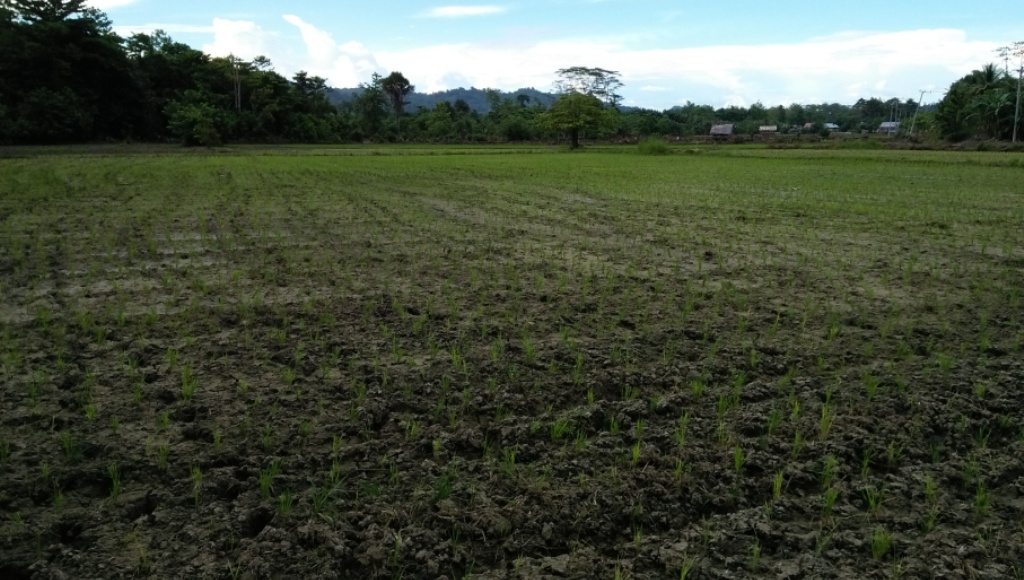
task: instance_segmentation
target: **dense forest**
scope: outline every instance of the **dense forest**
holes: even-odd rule
[[[552,120],[556,101],[567,96],[527,89],[508,93],[487,89],[458,89],[430,95],[419,94],[401,73],[373,77],[354,89],[330,89],[325,79],[300,72],[289,79],[274,71],[271,61],[262,56],[249,61],[231,57],[212,57],[160,32],[119,37],[105,14],[85,5],[85,0],[0,0],[0,143],[52,143],[112,140],[177,141],[192,145],[215,145],[226,142],[341,142],[364,141],[487,142],[539,140],[555,137],[567,127]],[[825,131],[826,122],[843,131],[875,131],[881,122],[911,119],[918,106],[913,100],[869,98],[851,105],[819,104],[717,108],[690,103],[662,111],[606,105],[612,112],[590,128],[587,136],[614,139],[653,135],[678,136],[706,135],[715,123],[733,123],[737,134],[756,134],[762,125],[776,125],[780,131]],[[916,123],[946,139],[1009,138],[1013,128],[1017,79],[990,64],[954,83],[934,112],[920,115]]]

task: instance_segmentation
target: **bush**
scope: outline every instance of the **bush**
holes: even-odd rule
[[[666,155],[672,152],[667,143],[660,139],[647,139],[647,140],[640,142],[638,146],[638,152],[643,155]]]

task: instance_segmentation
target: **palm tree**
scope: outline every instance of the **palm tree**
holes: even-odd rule
[[[395,71],[381,81],[381,88],[388,97],[392,106],[396,122],[396,127],[400,137],[400,118],[403,114],[405,102],[404,97],[414,90],[414,86],[409,83],[402,73]]]

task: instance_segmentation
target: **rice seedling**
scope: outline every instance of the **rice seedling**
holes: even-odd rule
[[[867,475],[870,470],[871,466],[871,452],[869,449],[865,449],[863,455],[860,460],[860,480],[867,480]]]
[[[875,527],[872,532],[870,541],[872,558],[877,561],[883,559],[891,550],[894,539],[894,535],[881,527]]]
[[[64,455],[65,460],[70,463],[76,462],[82,459],[82,450],[75,439],[73,434],[69,431],[62,431],[59,436]]]
[[[863,489],[863,495],[870,514],[876,514],[881,507],[883,502],[883,489],[872,486],[868,486]]]
[[[455,482],[455,473],[450,471],[441,475],[437,480],[434,487],[434,499],[438,501],[448,499],[452,494]]]
[[[819,425],[819,441],[825,441],[831,431],[834,420],[834,413],[827,403],[821,405],[821,415]]]
[[[765,434],[769,437],[773,436],[775,432],[781,424],[783,419],[782,413],[778,408],[773,408],[768,418],[766,428]]]
[[[976,488],[974,506],[975,504],[975,512],[978,518],[982,518],[989,514],[991,501],[991,492],[986,487],[983,482],[979,481]]]
[[[739,446],[735,446],[733,453],[733,464],[735,473],[739,476],[745,463],[746,458],[742,448]]]
[[[121,490],[121,474],[120,469],[116,462],[112,462],[107,467],[107,475],[111,481],[110,492],[110,496],[111,500],[116,500],[120,494]]]
[[[690,412],[688,410],[681,415],[679,419],[673,435],[678,449],[681,450],[684,448],[687,436],[688,427],[690,419]]]
[[[988,392],[988,386],[985,381],[978,380],[973,383],[973,390],[975,395],[980,399],[984,399]]]
[[[759,538],[755,538],[754,543],[751,549],[751,554],[749,564],[750,571],[756,573],[760,570],[761,548]]]
[[[698,378],[689,382],[689,387],[694,399],[699,400],[703,394],[706,389],[706,385],[703,378]]]
[[[773,476],[772,483],[772,497],[773,501],[777,501],[781,499],[783,489],[784,479],[784,471],[779,471]]]
[[[839,470],[838,462],[834,455],[830,455],[826,456],[822,469],[820,480],[821,480],[821,489],[824,491],[831,488]]]
[[[199,505],[200,497],[202,490],[203,475],[200,466],[193,466],[191,469],[192,491],[194,503],[197,507]]]
[[[796,459],[802,451],[805,443],[802,435],[800,431],[795,431],[793,442],[791,446],[791,450],[790,455],[792,459]]]
[[[686,557],[683,561],[680,572],[679,580],[687,580],[696,562],[696,557]]]
[[[278,496],[277,505],[277,511],[279,516],[283,519],[288,518],[291,513],[293,505],[293,497],[290,491],[285,490]]]
[[[824,491],[822,510],[825,517],[829,517],[831,515],[840,493],[839,489],[835,487],[830,487]]]
[[[551,426],[551,435],[552,441],[560,441],[572,432],[572,425],[569,419],[563,417],[554,421]]]
[[[64,497],[63,491],[59,484],[55,481],[53,482],[52,503],[53,507],[55,511],[59,511],[63,505]]]
[[[190,402],[194,396],[198,387],[198,379],[190,363],[187,363],[181,367],[181,389],[182,399],[186,402]]]
[[[169,444],[165,443],[161,443],[157,448],[156,464],[158,469],[162,471],[166,471],[168,464],[170,448]]]
[[[935,528],[938,521],[939,513],[939,508],[936,506],[931,506],[921,523],[921,527],[926,534],[931,532]]]
[[[281,460],[275,457],[265,469],[261,471],[258,482],[262,498],[269,498],[273,490],[273,482],[275,477],[280,473],[281,467]]]
[[[931,505],[935,505],[938,499],[937,492],[937,485],[934,478],[931,474],[926,474],[924,481],[924,495],[927,502]]]
[[[894,468],[901,457],[906,447],[907,443],[897,444],[895,440],[891,440],[887,449],[886,463],[889,468]]]
[[[881,378],[869,372],[865,372],[862,376],[862,381],[867,397],[868,401],[873,401],[877,393],[879,385],[881,384]]]

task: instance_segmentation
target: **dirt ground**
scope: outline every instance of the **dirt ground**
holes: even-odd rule
[[[646,160],[608,154],[535,161],[535,155],[405,161],[385,156],[337,164],[259,157],[8,161],[3,182],[0,444],[0,578],[27,578],[956,578],[1001,579],[1024,576],[1024,359],[1021,355],[1024,249],[1020,237],[1019,181],[1005,168],[971,166],[950,174],[934,163],[758,159]]]

